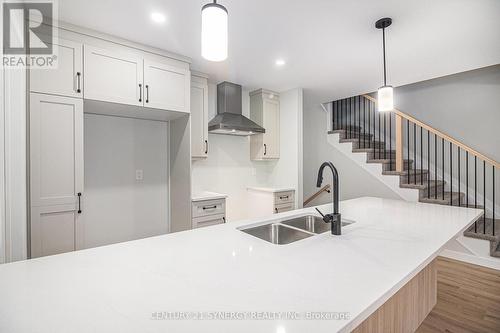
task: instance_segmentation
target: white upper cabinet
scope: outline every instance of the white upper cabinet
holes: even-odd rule
[[[144,106],[159,109],[183,112],[189,112],[190,71],[186,69],[159,62],[155,62],[145,59],[144,62]]]
[[[250,152],[252,160],[270,160],[279,159],[280,155],[280,109],[279,94],[261,89],[250,93],[250,119],[265,128],[265,133],[251,136],[250,142],[251,142]]]
[[[191,79],[191,134],[192,156],[194,158],[206,158],[208,155],[209,146],[208,137],[208,81],[206,77],[196,76],[193,75]]]
[[[30,71],[30,92],[44,93],[72,97],[83,98],[83,44],[72,41],[66,40],[59,38],[57,42],[53,46],[56,50],[57,54],[56,67],[51,69],[34,69]]]
[[[89,45],[84,45],[84,64],[85,68],[84,95],[85,99],[104,101],[132,105],[143,106],[143,58],[122,52],[119,50],[109,50],[97,48]]]

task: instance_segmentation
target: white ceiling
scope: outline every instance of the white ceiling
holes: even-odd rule
[[[229,11],[229,59],[222,63],[212,63],[201,58],[200,33],[202,5],[210,0],[59,0],[59,16],[61,20],[181,54],[193,58],[193,68],[210,74],[213,81],[229,80],[251,88],[261,87],[281,91],[301,86],[308,92],[324,100],[376,90],[382,83],[382,69],[381,32],[374,28],[374,22],[381,17],[393,17],[393,25],[387,29],[388,82],[396,86],[472,69],[500,63],[500,0],[494,0],[288,0],[219,0]],[[154,24],[149,16],[155,11],[164,13],[167,19],[163,25]],[[274,65],[277,58],[286,59],[286,65],[280,68]]]

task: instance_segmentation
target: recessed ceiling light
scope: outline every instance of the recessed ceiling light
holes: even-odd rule
[[[159,12],[154,12],[151,14],[151,18],[154,22],[159,23],[163,23],[167,20],[166,19],[165,15]]]
[[[277,59],[275,62],[276,66],[279,66],[280,67],[285,65],[286,63],[284,59]]]

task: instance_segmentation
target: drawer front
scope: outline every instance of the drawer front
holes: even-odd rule
[[[198,217],[193,219],[192,223],[192,227],[193,229],[205,227],[220,224],[225,223],[225,216],[223,215],[210,215],[212,216]]]
[[[274,194],[274,203],[275,205],[279,205],[287,203],[293,203],[294,201],[294,191],[288,191],[284,192],[278,192]]]
[[[293,202],[291,203],[279,205],[275,205],[274,212],[275,214],[284,212],[291,211],[295,209],[295,205]]]
[[[215,215],[221,214],[224,215],[225,213],[225,199],[220,199],[218,200],[212,200],[193,202],[192,205],[192,214],[193,218],[195,217],[199,217]]]

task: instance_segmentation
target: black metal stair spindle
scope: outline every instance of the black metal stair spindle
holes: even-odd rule
[[[371,116],[370,112],[371,108],[370,109],[371,101],[368,101],[368,134],[369,142],[371,142]],[[366,99],[365,100],[366,102]]]
[[[438,178],[437,167],[438,160],[437,162],[437,136],[438,135],[434,134],[434,171],[434,178],[437,183]],[[437,199],[437,186],[435,186],[435,191],[434,199]]]
[[[366,98],[363,97],[363,132],[363,148],[366,148]]]
[[[495,236],[495,207],[496,203],[495,198],[495,166],[492,166],[492,182],[493,186],[492,191],[492,201],[493,205],[492,220],[492,235]]]
[[[386,127],[387,120],[386,117],[387,113],[384,112],[383,123],[384,121],[384,136],[383,141],[384,157],[384,161],[386,158]],[[389,169],[391,170],[391,165]]]
[[[483,217],[483,234],[487,233],[486,232],[486,163],[487,162],[483,161],[483,208],[484,212]]]
[[[428,174],[427,179],[428,187],[427,194],[427,198],[430,198],[430,190],[431,192],[430,185],[430,143],[430,132],[431,131],[427,130],[427,166]],[[423,168],[421,171],[421,180],[423,177]]]
[[[376,157],[376,150],[375,146],[376,136],[376,114],[374,110],[376,106],[375,103],[372,102],[370,105],[373,116],[373,142],[373,152],[374,160]]]
[[[356,124],[356,96],[354,96],[353,99],[352,104],[353,102],[353,126],[357,125]],[[354,139],[356,135],[356,132],[353,128]]]
[[[469,205],[469,153],[470,152],[466,151],[466,205],[467,209]]]
[[[379,142],[381,141],[381,119],[380,112],[378,112],[378,132]],[[379,143],[378,147],[378,157],[380,160],[381,156],[381,147]]]
[[[351,129],[351,134],[350,138],[351,140],[353,135],[354,129],[355,128],[352,128],[354,124],[354,120],[353,122],[354,116],[354,112],[352,112],[352,97],[349,97],[349,110],[350,116],[349,121],[351,124],[352,125],[348,127]]]
[[[410,124],[408,118],[407,120],[407,159],[409,162],[410,154],[409,148],[410,144]],[[406,167],[407,177],[407,183],[410,184],[410,176],[411,178],[410,172],[409,163],[407,169]],[[403,160],[403,171],[404,169],[404,164],[405,162],[403,158]]]
[[[453,161],[453,153],[452,144],[450,141],[450,205],[454,206],[453,205]]]
[[[413,142],[414,157],[413,161],[414,177],[414,181],[415,185],[417,184],[416,169],[416,164],[417,160],[416,155],[417,150],[416,143],[417,145],[416,134],[416,123],[414,123],[413,130],[414,144]]]
[[[442,144],[442,149],[441,153],[442,157],[442,179],[443,183],[442,188],[442,200],[446,199],[445,198],[445,190],[444,183],[445,175],[444,177],[445,161],[445,155],[444,157],[445,151],[444,138],[441,138]]]
[[[477,210],[477,156],[474,156],[474,206]],[[475,232],[477,232],[477,222],[476,220],[474,227],[475,225]]]
[[[459,192],[458,205],[460,208],[461,204],[461,160],[460,162],[461,156],[461,150],[459,146],[457,146],[457,151],[458,155],[457,159],[458,173],[458,194]]]
[[[392,113],[393,112],[389,113],[389,149],[390,163],[390,167],[391,171],[393,170],[392,165],[393,165],[393,161],[392,144]]]
[[[338,128],[338,101],[334,101],[333,109],[334,115],[334,123],[333,130],[339,129]]]
[[[361,146],[361,124],[360,120],[361,116],[360,117],[361,105],[361,96],[358,96],[358,130],[358,148],[362,147]]]
[[[420,125],[420,170],[423,170],[423,129]],[[423,185],[423,179],[424,178],[420,177],[420,184]]]

